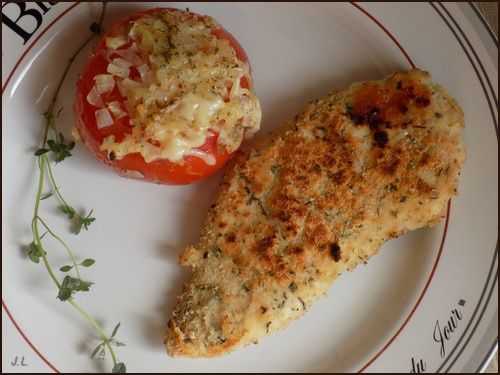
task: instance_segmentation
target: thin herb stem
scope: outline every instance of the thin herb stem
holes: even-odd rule
[[[61,287],[61,285],[54,273],[45,253],[43,253],[42,258],[43,263],[49,274],[52,279],[58,288],[59,290]]]
[[[51,120],[47,118],[44,130],[43,138],[42,139],[42,143],[41,147],[43,147],[45,146],[47,142],[48,134],[49,127],[51,127],[52,122]],[[48,114],[47,116],[49,116]]]
[[[48,136],[48,130],[54,126],[54,111],[58,96],[67,75],[71,67],[73,62],[78,54],[87,46],[89,42],[93,39],[94,35],[90,35],[71,57],[70,57],[56,88],[54,95],[46,113],[46,122],[43,135],[42,142],[42,146],[43,148],[46,144]]]
[[[53,127],[54,121],[54,111],[58,96],[63,84],[70,69],[74,61],[79,54],[91,41],[95,35],[93,32],[80,46],[73,54],[69,59],[67,64],[59,81],[54,94],[47,110],[46,115],[46,122],[43,135],[41,148],[45,146],[47,141],[49,128]],[[104,19],[106,7],[107,6],[106,2],[103,2],[100,16],[99,21],[99,29],[102,28],[102,24]]]
[[[31,225],[34,236],[34,240],[36,245],[40,247],[42,246],[39,231],[37,220],[35,219],[38,215],[39,207],[40,204],[42,191],[44,186],[45,180],[44,166],[45,162],[42,158],[38,157],[37,160],[40,174],[39,179],[38,187],[35,200],[34,214]]]
[[[107,3],[105,2],[103,2],[99,20],[98,22],[99,30],[99,34],[101,31],[104,20]]]
[[[110,352],[114,365],[118,364],[117,363],[117,359],[113,349],[110,343],[110,338],[106,334],[103,329],[97,321],[81,307],[79,306],[73,298],[67,300],[96,330],[100,336],[103,342]]]
[[[68,254],[78,277],[81,280],[79,269],[75,256],[71,249],[64,240],[51,229],[45,220],[40,217],[39,211],[42,194],[46,180],[46,174],[48,171],[48,180],[54,191],[59,201],[65,206],[71,208],[63,197],[56,183],[49,159],[46,154],[40,154],[37,158],[39,172],[38,185],[35,197],[35,202],[33,216],[31,223],[31,227],[33,235],[33,242],[39,251],[42,262],[50,277],[60,292],[63,285],[56,276],[48,260],[47,253],[42,243],[42,236],[40,236],[39,223],[45,228],[47,232],[63,246]],[[60,91],[74,61],[78,55],[90,42],[96,34],[95,29],[93,29],[93,34],[88,37],[71,56],[56,87],[54,94],[47,110],[44,115],[45,119],[45,123],[42,140],[42,149],[47,145],[49,130],[52,130],[55,137],[57,137],[55,121],[56,118],[55,109]],[[102,340],[102,344],[109,350],[113,363],[113,371],[118,364],[116,355],[111,345],[112,337],[108,337],[104,330],[98,322],[70,296],[66,301],[70,303],[87,322],[95,329]],[[107,4],[103,1],[99,21],[97,28],[97,33],[101,30],[105,14]]]
[[[37,192],[35,198],[34,214],[33,217],[39,216],[38,215],[39,207],[41,199],[41,196],[45,180],[44,168],[45,160],[44,158],[38,157],[37,160],[40,175],[39,178],[39,182]]]
[[[51,236],[57,240],[66,250],[71,260],[77,276],[79,278],[81,278],[78,265],[76,261],[76,259],[72,251],[65,241],[59,236],[55,234],[44,220],[39,216],[37,216],[36,219],[39,220]]]
[[[38,215],[40,200],[44,184],[45,178],[44,168],[45,162],[44,158],[38,157],[37,159],[38,163],[40,176],[39,181],[36,197],[34,212],[34,217],[32,221],[32,228],[34,237],[34,241],[37,246],[42,250],[42,259],[45,266],[51,278],[58,288],[58,290],[61,286],[59,281],[55,275],[47,259],[46,254],[43,247],[39,233],[38,222],[35,218],[39,216]]]
[[[62,204],[67,207],[71,207],[69,205],[63,197],[58,187],[53,174],[50,164],[47,158],[47,167],[50,183],[56,194],[56,195]],[[41,156],[46,158],[45,154]]]

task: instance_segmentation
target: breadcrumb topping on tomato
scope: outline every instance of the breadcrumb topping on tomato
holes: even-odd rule
[[[131,133],[119,140],[112,134],[104,138],[100,148],[108,154],[113,152],[115,159],[120,159],[131,153],[140,153],[147,163],[161,158],[180,163],[186,155],[195,155],[203,158],[207,164],[216,163],[210,157],[194,150],[203,145],[210,134],[217,133],[219,146],[224,147],[228,153],[234,152],[241,144],[245,133],[253,134],[259,129],[261,114],[259,102],[251,87],[250,67],[247,61],[242,60],[227,39],[218,37],[219,25],[210,17],[170,9],[142,15],[131,21],[117,33],[106,37],[108,66],[107,71],[114,79],[125,100],[126,109],[130,117]],[[104,126],[110,125],[103,117]]]

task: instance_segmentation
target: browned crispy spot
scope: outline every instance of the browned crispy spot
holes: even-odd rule
[[[330,253],[332,257],[335,262],[339,262],[341,259],[341,250],[339,245],[337,244],[339,243],[332,243],[330,246]]]
[[[232,243],[234,243],[236,240],[236,235],[233,233],[229,233],[226,237],[227,242]]]
[[[382,130],[376,130],[373,136],[375,143],[377,146],[383,148],[387,144],[389,140],[387,132],[386,132]]]
[[[429,88],[420,82],[410,79],[399,80],[394,84],[389,83],[382,85],[375,83],[367,83],[360,86],[357,91],[353,94],[352,105],[348,114],[356,125],[367,124],[373,129],[386,126],[390,123],[391,128],[400,127],[404,124],[407,116],[414,118],[422,108],[428,107],[431,103],[431,94]]]
[[[296,255],[300,255],[304,253],[304,249],[301,247],[296,246],[291,248],[288,251],[289,254]]]

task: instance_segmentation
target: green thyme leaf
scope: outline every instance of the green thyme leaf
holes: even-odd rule
[[[72,291],[71,290],[67,288],[63,288],[61,287],[58,294],[57,298],[61,300],[61,301],[65,301],[69,299],[71,297],[72,293]]]
[[[104,343],[102,342],[98,344],[96,348],[92,351],[90,358],[93,359],[97,354],[101,348],[102,346],[103,348]]]
[[[111,338],[115,337],[116,334],[121,324],[120,321],[114,328],[111,335]]]
[[[40,259],[39,257],[34,255],[33,253],[29,252],[28,253],[28,257],[31,261],[35,263],[39,263]]]
[[[69,219],[73,219],[76,213],[74,209],[70,206],[66,205],[61,205],[60,207],[59,205],[59,210],[63,213],[67,215]]]
[[[34,156],[40,156],[50,151],[50,150],[45,148],[41,148],[37,150],[36,150],[34,154],[36,155]]]
[[[65,301],[71,297],[73,293],[83,291],[89,291],[90,287],[93,283],[82,280],[78,278],[74,278],[68,275],[64,278],[59,291],[58,297],[61,301]]]
[[[59,144],[57,144],[54,140],[50,139],[47,141],[47,145],[48,145],[50,150],[54,152],[57,152],[59,149]]]
[[[95,262],[95,260],[90,258],[88,258],[86,259],[79,264],[84,267],[88,267],[92,266]]]
[[[60,269],[60,271],[65,272],[69,272],[73,267],[69,265],[64,265],[66,266],[62,266]]]
[[[40,199],[40,200],[44,200],[50,198],[53,194],[53,192],[49,192],[47,193],[42,195]]]
[[[126,367],[124,363],[122,362],[120,362],[113,366],[112,373],[126,373]]]
[[[34,242],[30,243],[26,251],[26,253],[28,257],[31,261],[35,263],[39,263],[41,257],[46,254],[40,246]]]
[[[75,234],[79,234],[80,233],[82,229],[88,230],[88,228],[95,220],[94,216],[92,218],[93,210],[92,210],[84,217],[80,215],[77,215],[75,219],[74,228],[73,230]]]
[[[70,151],[74,148],[75,144],[73,141],[66,143],[64,136],[60,131],[55,140],[51,139],[47,140],[47,144],[51,152],[53,152],[55,160],[57,163],[72,155]]]

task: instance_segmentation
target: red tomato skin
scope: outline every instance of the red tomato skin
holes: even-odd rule
[[[110,126],[102,129],[97,128],[94,112],[96,108],[87,102],[86,97],[93,85],[93,77],[97,74],[104,74],[108,63],[104,55],[106,50],[105,41],[106,36],[114,35],[127,23],[144,15],[166,10],[177,10],[173,8],[154,8],[133,14],[113,24],[107,33],[101,37],[89,59],[77,83],[77,92],[74,107],[76,115],[76,128],[83,143],[99,160],[115,169],[121,176],[137,178],[139,174],[143,176],[143,180],[168,185],[181,185],[193,183],[212,175],[225,165],[228,160],[233,156],[217,144],[218,134],[211,134],[202,146],[197,149],[212,155],[215,160],[215,165],[208,165],[202,159],[192,156],[185,157],[181,163],[175,163],[165,159],[157,160],[147,163],[139,153],[129,154],[119,160],[110,160],[104,152],[99,149],[104,138],[110,135],[115,135],[115,141],[121,141],[126,135],[131,133],[131,127],[128,116],[123,117]],[[214,35],[218,38],[228,40],[240,60],[248,63],[248,58],[244,50],[233,36],[222,27],[214,31]],[[112,92],[103,95],[104,102],[117,101],[123,104],[123,99],[116,86]],[[252,83],[242,77],[241,86],[249,89]],[[190,13],[195,17],[202,17],[194,13]],[[132,76],[139,73],[133,70]]]

